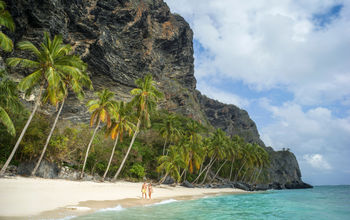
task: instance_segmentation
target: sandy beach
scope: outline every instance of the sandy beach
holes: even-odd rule
[[[74,216],[91,213],[104,208],[110,208],[120,206],[125,207],[138,206],[161,202],[165,200],[172,199],[181,200],[198,198],[210,195],[217,195],[231,193],[248,193],[242,190],[229,188],[219,189],[188,188],[177,186],[176,187],[165,185],[154,186],[154,192],[152,195],[152,200],[145,200],[141,198],[141,187],[142,183],[135,183],[122,181],[114,183],[106,182],[102,183],[87,181],[71,181],[59,179],[25,178],[26,177],[15,177],[11,178],[0,178],[0,219],[31,219],[54,218],[61,218],[67,216]]]

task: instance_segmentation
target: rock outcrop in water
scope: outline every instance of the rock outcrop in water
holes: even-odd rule
[[[21,40],[29,40],[33,42],[41,42],[43,31],[48,31],[52,34],[62,34],[65,42],[71,44],[75,50],[89,66],[89,70],[95,88],[106,87],[115,92],[118,98],[125,100],[130,99],[129,90],[134,87],[134,80],[143,76],[148,73],[152,74],[165,94],[166,100],[160,105],[165,109],[186,115],[207,125],[222,129],[230,135],[238,134],[248,141],[257,143],[265,147],[259,136],[255,123],[251,120],[247,112],[233,105],[224,104],[206,97],[196,90],[196,80],[194,76],[193,39],[193,33],[188,24],[181,16],[171,13],[167,5],[161,0],[15,0],[5,0],[16,23],[16,32],[9,34],[16,43]],[[276,152],[269,150],[272,160],[272,165],[269,171],[272,183],[284,187],[302,184],[299,167],[294,155],[289,152]],[[63,118],[75,121],[87,121],[89,115],[85,106],[77,102],[74,97],[69,97],[63,111]],[[23,52],[15,51],[13,55],[20,56]],[[86,98],[90,98],[92,94],[88,93]]]

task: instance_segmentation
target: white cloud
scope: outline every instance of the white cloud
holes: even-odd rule
[[[317,154],[309,155],[311,154],[307,154],[303,156],[303,159],[314,168],[322,170],[331,170],[332,168],[330,164],[325,160],[321,154]]]
[[[312,108],[308,110],[303,110],[302,106],[288,101],[280,106],[275,106],[270,104],[268,99],[260,99],[260,105],[261,107],[272,113],[273,120],[270,124],[265,126],[261,131],[262,139],[272,146],[279,148],[290,146],[293,146],[297,152],[304,154],[322,150],[330,149],[330,144],[332,144],[333,149],[341,150],[342,149],[347,149],[350,143],[350,117],[340,118],[335,117],[329,109],[321,107]]]
[[[305,105],[317,104],[321,102],[326,103],[342,100],[350,95],[349,77],[350,73],[350,28],[350,12],[349,1],[331,0],[310,0],[306,1],[282,0],[249,1],[219,0],[214,1],[208,0],[166,0],[172,11],[178,12],[188,20],[194,30],[195,39],[199,42],[205,50],[202,55],[196,55],[196,68],[195,73],[198,81],[209,76],[224,79],[240,80],[257,90],[267,90],[282,85],[287,87],[289,91],[293,92],[297,101]],[[328,12],[333,5],[342,4],[343,6],[338,17],[332,19],[332,24],[320,30],[312,20],[313,15]]]
[[[329,109],[322,107],[317,107],[309,109],[304,109],[299,105],[288,101],[280,106],[271,105],[269,100],[265,98],[260,100],[259,106],[271,112],[273,121],[261,129],[261,137],[265,144],[272,146],[276,149],[289,148],[295,153],[300,163],[301,170],[309,175],[316,168],[315,164],[321,160],[325,164],[320,168],[325,169],[332,167],[339,172],[344,171],[350,167],[350,162],[348,158],[350,157],[350,116],[342,118],[335,117]],[[322,152],[322,155],[317,152]]]

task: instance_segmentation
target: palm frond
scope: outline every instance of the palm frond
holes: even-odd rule
[[[0,26],[3,26],[7,28],[12,32],[15,31],[15,24],[10,13],[6,10],[2,9],[0,9],[1,10],[0,15]]]
[[[20,42],[16,45],[18,49],[23,50],[29,51],[33,53],[38,57],[42,56],[41,55],[40,51],[38,49],[35,45],[28,41],[24,41]]]
[[[14,67],[18,66],[26,68],[37,68],[41,65],[37,62],[32,60],[21,58],[8,58],[6,61],[6,63],[10,66]]]
[[[8,52],[12,51],[13,47],[13,43],[11,39],[6,35],[2,32],[0,30],[0,48],[7,52]]]
[[[6,109],[3,109],[0,105],[0,120],[6,127],[8,132],[13,136],[15,135],[15,129],[13,123],[11,119],[5,110]]]
[[[96,120],[96,119],[99,120],[98,118],[98,114],[99,112],[98,111],[94,111],[91,116],[90,122],[90,126],[92,127]]]
[[[22,79],[18,85],[19,90],[24,91],[28,90],[28,89],[32,88],[40,81],[42,77],[42,73],[40,69],[32,73],[26,77]]]

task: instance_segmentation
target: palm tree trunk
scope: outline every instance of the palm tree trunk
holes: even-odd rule
[[[117,145],[119,137],[119,132],[118,132],[114,145],[112,151],[109,161],[108,165],[102,179],[103,182],[107,174],[109,169],[114,155],[115,149]]]
[[[197,177],[192,183],[192,184],[196,183],[202,174],[204,173],[211,163],[213,159],[213,158],[212,156],[209,162],[205,168],[199,173]]]
[[[81,180],[83,177],[86,164],[90,148],[92,144],[94,138],[99,127],[101,121],[98,119],[99,120],[97,125],[94,131],[90,141],[88,145],[85,157],[83,166],[82,171],[80,177]]]
[[[159,181],[159,184],[162,184],[165,180],[169,173],[170,172],[166,172],[166,173],[163,178]]]
[[[185,168],[180,176],[180,182],[181,180],[181,179],[184,174],[186,170]]]
[[[246,162],[246,159],[243,164],[238,171],[235,176],[234,182],[236,182],[239,174],[242,169],[244,166]]]
[[[241,177],[241,181],[245,182],[245,175],[247,174],[247,170],[249,169],[246,169],[244,173],[242,179]]]
[[[167,142],[167,138],[166,137],[163,147],[163,154],[162,155],[166,154],[165,153],[165,147]]]
[[[203,167],[203,161],[200,166],[199,173],[202,171]]]
[[[39,159],[34,169],[31,174],[31,176],[35,176],[37,169],[38,169],[41,162],[47,149],[49,142],[56,126],[57,122],[62,110],[64,105],[65,99],[63,99],[61,106],[56,116],[55,120],[53,124],[49,135],[44,146],[43,150]]]
[[[231,181],[232,174],[233,170],[234,158],[232,158],[232,160],[230,172],[229,181]]]
[[[221,165],[216,173],[213,178],[211,182],[212,183],[215,179],[220,171],[227,161],[228,160],[225,160],[222,165]]]
[[[129,154],[135,140],[137,135],[138,135],[139,131],[140,123],[141,125],[141,121],[139,118],[138,121],[136,129],[131,141],[129,147],[125,156],[117,172],[113,178],[112,182],[113,181],[115,181],[120,173]]]
[[[208,167],[205,175],[204,178],[200,184],[203,184],[205,181],[207,177],[208,173],[209,173],[211,168],[217,159],[218,158],[215,158],[212,163],[212,165],[211,163],[209,167]]]
[[[38,96],[31,114],[28,119],[17,141],[8,159],[4,165],[3,166],[0,172],[0,176],[4,175],[5,172],[15,153],[18,148],[21,141],[26,131],[38,108],[40,104],[43,88],[45,86],[41,85],[40,88]]]
[[[255,185],[261,173],[263,166],[261,166],[259,171],[255,179],[254,183]]]
[[[256,167],[253,171],[253,172],[250,178],[248,183],[251,183],[253,179],[253,178],[257,172],[256,169]]]

